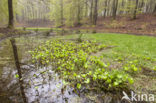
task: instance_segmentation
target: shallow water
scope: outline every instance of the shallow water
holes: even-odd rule
[[[98,95],[91,93],[84,96],[85,95],[78,96],[74,91],[73,93],[73,88],[69,87],[69,86],[65,89],[62,92],[62,88],[64,87],[62,80],[59,75],[53,72],[53,68],[49,66],[50,67],[41,67],[32,65],[30,61],[30,56],[28,52],[30,50],[31,50],[38,45],[40,45],[45,41],[55,37],[51,36],[49,36],[39,35],[37,36],[31,35],[28,36],[16,37],[16,44],[18,48],[18,53],[21,64],[21,69],[22,69],[25,93],[28,101],[28,103],[119,103],[118,98],[117,96],[114,96],[114,98],[108,94],[103,94],[106,96],[100,99]],[[12,48],[9,39],[7,39],[0,42],[0,103],[23,103],[22,98],[20,94],[20,90],[19,86],[18,79],[16,76],[17,72],[15,68],[15,67]]]
[[[33,49],[36,45],[40,45],[40,43],[51,38],[52,37],[36,36],[25,36],[23,37],[17,37],[16,40],[16,44],[18,48],[18,53],[20,60],[23,65],[21,66],[23,74],[23,77],[25,89],[25,93],[29,103],[56,103],[70,103],[74,102],[81,101],[81,97],[79,100],[79,98],[73,91],[73,89],[68,87],[62,94],[61,90],[63,86],[63,85],[62,81],[57,74],[53,72],[51,67],[47,67],[37,68],[29,62],[30,56],[27,51]],[[17,73],[14,63],[13,53],[11,45],[9,39],[5,39],[7,40],[3,40],[0,44],[0,75],[0,88],[1,86],[0,99],[1,103],[3,103],[22,102],[21,96],[20,95],[20,91],[18,83],[18,78],[14,77]],[[43,71],[47,72],[48,73],[40,74],[44,72]]]

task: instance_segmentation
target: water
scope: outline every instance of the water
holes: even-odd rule
[[[69,87],[62,93],[61,90],[63,86],[62,80],[61,79],[57,74],[53,72],[51,67],[43,67],[37,68],[29,62],[30,56],[28,52],[28,50],[32,50],[35,46],[39,45],[46,40],[50,39],[52,37],[46,37],[41,35],[39,36],[29,36],[17,37],[16,40],[16,44],[18,47],[18,53],[20,60],[22,64],[21,68],[22,68],[24,84],[25,89],[25,93],[27,97],[29,103],[70,103],[74,102],[81,101],[81,98],[73,92],[73,89]],[[0,52],[0,90],[0,101],[3,103],[22,102],[21,96],[20,95],[20,91],[18,82],[18,78],[16,78],[17,71],[16,71],[14,63],[13,53],[11,45],[9,39],[8,39],[1,41]],[[44,72],[47,72],[43,74],[40,74]]]
[[[54,38],[53,36],[45,36],[41,35],[35,36],[35,34],[32,35],[26,36],[16,37],[16,44],[18,48],[18,53],[21,64],[21,69],[22,69],[25,93],[28,101],[28,103],[118,103],[118,96],[110,94],[98,94],[93,92],[85,94],[82,93],[79,97],[75,92],[74,93],[73,88],[72,88],[68,86],[64,89],[61,89],[65,87],[63,86],[62,80],[58,74],[54,73],[53,68],[49,66],[50,67],[37,67],[33,65],[30,61],[30,55],[27,51],[34,49],[37,45],[41,45],[44,41]],[[7,39],[0,42],[0,103],[23,103],[22,98],[20,94],[20,90],[19,86],[18,79],[16,76],[17,73],[14,62],[12,47],[10,43],[9,39]]]

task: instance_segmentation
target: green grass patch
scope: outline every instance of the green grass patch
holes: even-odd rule
[[[124,34],[118,34],[102,33],[98,33],[96,34],[84,34],[82,38],[85,39],[93,39],[97,41],[108,45],[112,45],[114,47],[108,52],[103,52],[103,54],[111,59],[115,60],[116,59],[135,59],[139,58],[140,61],[141,59],[142,64],[149,65],[147,66],[151,67],[155,65],[154,61],[156,61],[156,38],[154,37],[143,36],[139,36]],[[65,37],[66,38],[70,39],[71,38],[77,38],[80,36],[76,35],[70,35]]]
[[[122,53],[130,54],[134,53],[139,55],[143,55],[147,56],[154,57],[156,58],[156,52],[155,54],[156,48],[156,38],[154,37],[143,36],[139,36],[124,34],[118,34],[102,33],[99,33],[95,34],[84,34],[83,38],[86,39],[86,38],[88,39],[92,39],[96,40],[105,44],[113,45],[116,46],[116,47],[112,49],[113,51]],[[76,38],[79,36],[77,35],[70,35],[65,38]]]

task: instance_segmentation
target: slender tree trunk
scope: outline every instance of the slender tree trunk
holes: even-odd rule
[[[63,10],[63,5],[64,7],[63,2],[63,0],[60,0],[61,12],[61,25],[62,27],[64,23]]]
[[[140,4],[140,8],[143,9],[144,5],[144,0],[142,0]]]
[[[156,4],[155,4],[153,12],[154,15],[156,15]]]
[[[88,1],[89,0],[86,0],[85,3],[85,13],[84,17],[87,17],[88,11],[88,3],[87,5]]]
[[[113,19],[116,19],[116,14],[118,6],[118,0],[113,0],[113,12],[112,16],[113,14]]]
[[[105,5],[103,17],[105,18],[106,16],[107,7],[106,9],[107,6],[107,0],[106,0],[104,5]]]
[[[90,21],[92,24],[93,18],[93,0],[91,0],[91,4],[90,11]]]
[[[122,0],[121,7],[122,8],[124,8],[125,3],[124,0]],[[120,14],[123,14],[125,12],[122,10],[121,9]]]
[[[93,4],[95,4],[94,9],[93,21],[93,25],[96,25],[97,21],[98,11],[97,9],[98,5],[98,0],[94,0],[95,3]]]
[[[77,25],[80,25],[80,20],[81,18],[80,17],[81,12],[80,8],[81,10],[80,4],[80,0],[78,0],[77,3]]]
[[[136,15],[138,7],[138,4],[139,0],[136,0],[136,3],[133,16],[133,19],[136,19]]]
[[[19,61],[17,48],[16,44],[15,39],[11,39],[10,41],[12,45],[14,55],[15,63],[19,77],[19,81],[20,87],[22,98],[24,103],[27,103],[27,101],[24,90],[23,81],[22,74]]]
[[[8,0],[8,7],[9,17],[8,28],[13,29],[14,27],[14,21],[13,8],[13,0]]]

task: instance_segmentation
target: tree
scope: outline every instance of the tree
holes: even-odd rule
[[[113,0],[113,10],[112,14],[113,12],[112,16],[113,14],[113,19],[116,19],[116,14],[118,6],[118,0]]]
[[[85,0],[85,10],[84,17],[87,17],[88,11],[88,0]]]
[[[135,8],[134,11],[133,15],[133,19],[136,19],[136,12],[137,14],[138,4],[139,0],[136,0]]]
[[[6,0],[0,0],[0,20],[1,24],[9,23],[5,21],[9,20],[8,19],[8,5],[7,7],[8,4]]]
[[[0,16],[1,14],[0,20],[2,25],[2,20],[5,25],[6,17],[7,19],[9,15],[9,22],[8,26],[9,28],[13,27],[13,19],[15,15],[16,16],[15,20],[21,22],[19,21],[24,21],[28,23],[33,23],[31,24],[37,23],[41,21],[46,21],[50,20],[54,22],[56,27],[60,27],[64,25],[71,26],[76,26],[80,24],[86,23],[87,19],[89,19],[90,24],[96,25],[97,19],[98,17],[103,16],[103,17],[108,16],[112,16],[114,20],[115,19],[117,14],[119,15],[128,14],[132,15],[132,18],[136,19],[137,11],[141,13],[147,13],[156,14],[156,0],[0,0]],[[13,8],[13,4],[14,6],[17,4],[16,8]],[[14,16],[13,13],[13,9],[15,9],[14,12]],[[8,1],[8,8],[7,6],[7,1]],[[9,12],[8,14],[8,9],[9,7]]]
[[[94,0],[94,10],[93,21],[93,25],[96,25],[97,21],[98,11],[97,9],[98,5],[98,0]]]
[[[14,21],[13,8],[13,0],[8,0],[8,7],[9,17],[8,28],[13,29],[14,27]]]
[[[77,26],[81,24],[80,22],[81,18],[80,15],[81,17],[80,13],[81,15],[81,3],[80,5],[81,1],[79,0],[75,1],[77,2],[77,17],[76,24]]]
[[[106,17],[107,5],[108,0],[105,0],[105,1],[104,7],[105,5],[104,9],[103,16],[105,18]]]
[[[153,9],[153,14],[156,15],[156,4],[155,2],[154,11]]]
[[[64,22],[62,21],[64,21],[63,12],[63,0],[60,0],[60,4],[61,8],[60,12],[61,14],[60,13],[61,17],[61,21],[60,19],[61,23],[60,23],[62,27]]]
[[[94,21],[93,20],[93,0],[90,0],[91,4],[90,9],[90,22]]]

